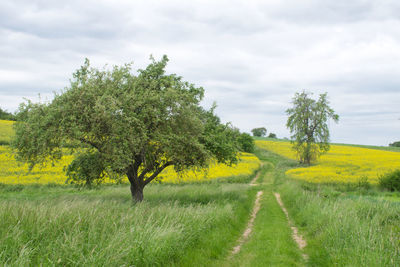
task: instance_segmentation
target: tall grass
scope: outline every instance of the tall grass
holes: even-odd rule
[[[236,237],[244,226],[253,197],[248,185],[242,184],[213,184],[177,185],[151,185],[145,188],[145,202],[136,205],[132,204],[128,186],[108,186],[93,190],[84,189],[79,191],[58,186],[48,187],[50,193],[47,197],[39,194],[28,195],[36,190],[40,192],[46,187],[30,187],[19,190],[9,190],[8,186],[0,187],[0,265],[11,266],[46,266],[50,265],[73,266],[165,266],[201,264],[211,258],[223,257],[228,252]],[[10,200],[15,195],[19,195],[18,199]],[[232,225],[228,230],[225,225]],[[197,255],[189,258],[188,255]]]
[[[296,219],[296,223],[305,229],[311,242],[309,246],[310,256],[310,263],[315,266],[329,266],[333,265],[344,266],[398,266],[400,262],[400,204],[387,201],[374,201],[360,197],[358,198],[324,197],[315,192],[301,190],[300,186],[293,183],[285,183],[281,188],[285,203],[289,206],[292,214]]]

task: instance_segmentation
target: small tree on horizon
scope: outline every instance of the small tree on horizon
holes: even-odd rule
[[[400,141],[395,141],[397,142],[390,143],[389,146],[394,147],[400,147]]]
[[[205,90],[183,80],[175,74],[167,75],[164,70],[169,59],[165,56],[159,61],[152,60],[146,69],[139,70],[137,75],[131,74],[131,65],[116,66],[110,71],[91,68],[88,60],[73,75],[70,87],[55,96],[51,102],[45,104],[28,102],[20,106],[18,122],[14,126],[16,133],[12,144],[17,150],[17,159],[30,163],[31,167],[39,163],[45,163],[50,159],[59,160],[63,153],[63,144],[75,144],[77,155],[67,170],[72,179],[83,179],[87,184],[101,177],[107,169],[117,174],[126,175],[130,183],[131,194],[134,201],[143,201],[143,188],[155,179],[167,166],[173,166],[178,173],[191,168],[206,167],[214,159],[221,163],[232,164],[237,162],[237,132],[228,124],[222,124],[218,116],[214,114],[215,105],[208,111],[199,106]]]
[[[300,162],[310,164],[318,158],[322,153],[326,153],[330,148],[329,141],[330,136],[327,121],[331,119],[338,123],[339,117],[329,105],[327,98],[327,93],[320,94],[318,100],[315,100],[310,97],[312,93],[309,93],[304,91],[301,93],[296,93],[293,99],[293,107],[286,110],[288,115],[287,126],[290,130],[293,147],[297,154]]]
[[[255,128],[250,131],[252,132],[253,136],[260,137],[264,137],[267,133],[267,129],[265,127],[261,127],[259,128]]]

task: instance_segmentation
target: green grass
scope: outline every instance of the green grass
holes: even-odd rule
[[[260,209],[254,222],[254,226],[251,234],[248,239],[243,245],[239,253],[221,262],[217,261],[213,266],[305,266],[306,263],[302,257],[302,253],[295,242],[292,238],[292,232],[290,228],[286,217],[276,200],[273,194],[278,186],[274,184],[276,172],[276,166],[279,166],[284,161],[280,158],[274,162],[268,154],[257,148],[256,155],[262,160],[263,164],[259,177],[256,182],[256,186],[251,189],[255,191],[264,191],[260,201],[261,205]]]
[[[226,257],[244,227],[254,199],[254,193],[247,184],[212,183],[208,184],[162,185],[150,185],[145,188],[145,200],[138,204],[132,204],[128,186],[103,186],[96,189],[78,189],[73,187],[49,186],[0,186],[0,265],[13,266],[51,266],[56,265],[69,266],[203,266],[207,262],[211,262]]]
[[[258,137],[254,136],[252,137],[256,140],[272,141],[279,141],[286,142],[290,142],[290,140],[286,139],[276,138],[262,137]]]
[[[377,187],[363,188],[353,184],[312,184],[291,179],[285,176],[285,171],[299,166],[297,162],[257,148],[256,153],[264,164],[257,186],[251,187],[247,184],[253,177],[247,176],[220,179],[204,182],[176,184],[151,184],[145,188],[145,200],[138,204],[132,204],[128,185],[104,185],[90,189],[62,185],[0,185],[0,266],[304,266],[397,266],[400,261],[400,193],[380,191]],[[293,240],[284,214],[271,193],[279,191],[292,219],[308,242],[305,252],[310,256],[308,262],[304,262],[300,252]],[[258,190],[263,190],[262,205],[254,224],[253,232],[239,254],[230,259],[230,252],[246,226]]]
[[[275,166],[274,183],[276,190],[281,193],[282,199],[290,214],[308,242],[305,252],[309,255],[308,266],[397,266],[400,261],[400,203],[386,200],[388,192],[380,191],[373,187],[369,189],[354,187],[343,187],[343,185],[324,185],[312,184],[291,179],[285,176],[285,171],[290,168],[296,167],[297,163],[267,151],[257,151],[261,158],[270,162]],[[396,198],[396,194],[391,194],[388,198]]]
[[[276,200],[273,194],[275,188],[273,184],[274,176],[274,170],[273,166],[266,163],[264,169],[261,174],[259,180],[260,185],[256,187],[259,190],[263,190],[263,195],[261,199],[261,206],[254,223],[253,231],[248,242],[244,243],[240,253],[227,261],[224,266],[302,266],[306,265],[297,246],[292,237],[292,233],[289,227],[287,219]]]

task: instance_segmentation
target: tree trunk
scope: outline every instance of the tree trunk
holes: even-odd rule
[[[130,187],[132,198],[134,202],[141,202],[143,199],[143,190],[144,186],[138,186],[132,183]]]

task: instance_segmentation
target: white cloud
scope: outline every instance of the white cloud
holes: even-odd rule
[[[217,111],[222,118],[247,131],[254,127],[264,126],[281,136],[290,136],[285,127],[286,117],[285,113],[295,92],[304,89],[317,93],[328,92],[333,107],[341,116],[341,122],[332,128],[332,140],[352,143],[385,144],[396,139],[399,121],[392,122],[393,118],[400,117],[398,105],[400,98],[400,2],[393,0],[376,1],[360,0],[355,1],[335,0],[327,1],[309,0],[300,2],[292,0],[252,1],[127,1],[9,1],[0,2],[0,106],[13,111],[22,100],[22,96],[35,97],[40,93],[50,97],[52,91],[59,90],[68,85],[72,72],[82,64],[85,57],[89,57],[93,65],[100,67],[107,63],[118,64],[134,61],[134,67],[146,67],[150,53],[157,58],[166,53],[170,59],[168,70],[206,89],[205,106],[217,101]]]

